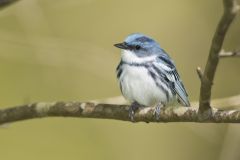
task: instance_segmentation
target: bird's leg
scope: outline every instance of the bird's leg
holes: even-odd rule
[[[129,112],[129,117],[133,123],[134,120],[134,115],[136,111],[137,111],[140,106],[140,103],[139,105],[136,101],[134,102],[130,105]]]
[[[157,122],[160,118],[160,114],[161,108],[163,108],[165,105],[164,104],[160,102],[160,103],[157,104],[155,108],[153,114],[155,115]]]

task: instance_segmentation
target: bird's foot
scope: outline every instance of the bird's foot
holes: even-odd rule
[[[134,115],[136,111],[137,111],[140,106],[137,102],[133,102],[130,106],[129,111],[129,118],[130,118],[133,123],[134,121]]]
[[[161,103],[158,103],[155,108],[153,113],[157,121],[159,121],[160,117],[160,115],[161,109],[165,106]]]

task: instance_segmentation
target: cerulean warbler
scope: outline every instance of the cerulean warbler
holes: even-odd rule
[[[132,103],[131,107],[130,105],[129,115],[132,121],[134,117],[134,113],[139,106],[152,106],[156,105],[155,112],[158,119],[160,115],[160,108],[172,102],[176,102],[176,100],[180,103],[185,106],[190,106],[188,99],[188,95],[185,89],[177,71],[175,65],[173,61],[169,56],[160,46],[156,41],[149,37],[142,34],[136,33],[130,35],[125,39],[123,43],[120,43],[113,45],[123,50],[122,51],[121,60],[116,70],[117,72],[117,77],[119,81],[121,91],[124,97]]]

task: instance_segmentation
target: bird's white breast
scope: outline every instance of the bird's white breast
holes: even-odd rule
[[[131,101],[131,102],[136,101],[140,104],[148,106],[154,105],[157,103],[161,102],[165,103],[167,100],[167,98],[163,90],[162,90],[158,87],[157,86],[154,80],[149,74],[147,69],[143,66],[132,66],[127,64],[123,64],[122,69],[122,73],[119,79],[119,81],[121,84],[122,88],[122,92],[125,98]]]

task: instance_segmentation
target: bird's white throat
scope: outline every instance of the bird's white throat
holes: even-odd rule
[[[154,55],[145,57],[138,57],[136,54],[129,50],[122,50],[122,54],[121,57],[124,62],[131,63],[142,63],[151,61],[156,60],[154,59],[158,56]]]

